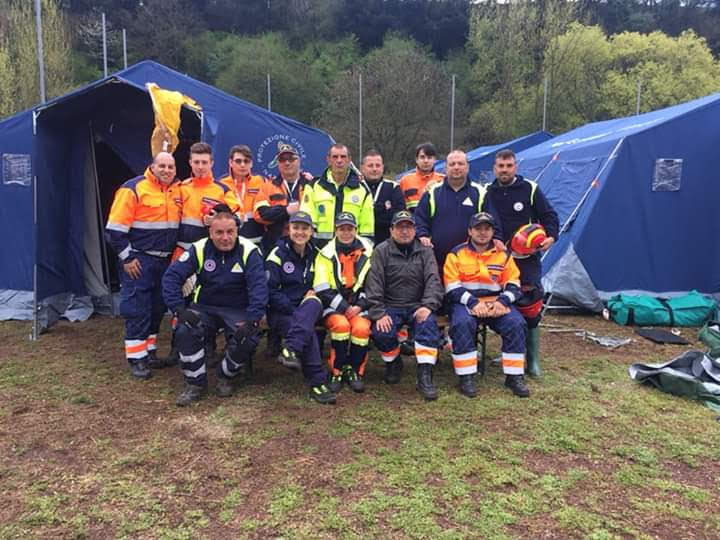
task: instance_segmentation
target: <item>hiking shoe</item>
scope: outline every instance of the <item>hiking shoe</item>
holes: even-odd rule
[[[130,364],[131,375],[137,378],[146,380],[152,377],[152,373],[147,365],[147,361],[143,359],[143,360]]]
[[[149,368],[154,369],[161,369],[173,366],[176,364],[176,361],[174,362],[172,357],[163,358],[163,357],[157,357],[157,353],[154,349],[153,351],[148,351],[148,360],[147,364]]]
[[[460,392],[464,395],[469,398],[475,398],[477,395],[477,387],[474,374],[470,374],[466,375],[460,375]]]
[[[437,391],[432,379],[432,365],[428,364],[418,364],[417,369],[417,383],[416,388],[426,400],[431,401],[437,399],[438,396]]]
[[[342,374],[332,375],[329,380],[328,387],[330,391],[336,394],[342,389],[343,379]]]
[[[509,388],[516,396],[525,398],[530,396],[530,392],[528,388],[525,383],[524,376],[522,375],[506,375],[505,386]]]
[[[278,362],[287,368],[294,370],[298,370],[301,369],[301,364],[295,352],[284,347],[283,347],[277,357]]]
[[[336,394],[330,390],[327,384],[319,384],[321,385],[312,386],[310,389],[310,397],[317,402],[321,404],[336,404]]]
[[[215,390],[218,397],[225,398],[232,396],[234,389],[231,379],[222,376],[218,376]]]
[[[193,402],[201,400],[206,394],[207,390],[205,386],[193,385],[185,383],[183,390],[178,396],[176,400],[176,405],[179,407],[184,407],[189,405]]]
[[[397,356],[392,362],[387,362],[385,365],[385,373],[384,380],[386,384],[397,384],[400,382],[403,369],[403,361],[401,356]]]
[[[365,391],[364,383],[362,379],[353,368],[349,366],[345,366],[343,370],[343,378],[348,384],[353,391],[357,393],[361,393]]]

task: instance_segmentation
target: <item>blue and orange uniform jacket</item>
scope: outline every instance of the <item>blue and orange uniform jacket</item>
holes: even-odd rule
[[[241,216],[243,223],[239,233],[242,237],[247,238],[257,245],[260,241],[264,233],[265,229],[263,224],[254,219],[254,214],[255,201],[263,186],[267,181],[263,176],[257,175],[252,175],[237,181],[229,174],[220,179],[220,183],[226,186],[233,192],[239,206],[237,214]]]
[[[167,186],[162,185],[149,168],[142,175],[127,181],[116,192],[110,212],[106,229],[109,243],[122,261],[132,259],[133,252],[141,252],[160,257],[165,257],[171,254],[177,241],[182,209],[182,203],[180,183],[176,180]]]
[[[232,189],[217,181],[211,175],[207,177],[192,177],[185,180],[181,183],[180,189],[182,197],[182,214],[177,245],[186,251],[194,241],[207,237],[207,231],[202,219],[215,204],[225,203],[235,214],[239,209],[239,204]]]
[[[443,181],[445,177],[443,174],[433,171],[429,173],[422,173],[416,167],[415,171],[402,177],[400,181],[400,189],[403,195],[407,209],[414,212],[427,188],[432,185]]]
[[[301,173],[295,182],[289,182],[279,176],[266,181],[255,199],[254,212],[253,216],[255,221],[266,227],[264,246],[273,247],[279,238],[285,234],[289,218],[286,208],[289,202],[301,202],[304,187],[308,182],[304,179]]]
[[[446,296],[450,302],[464,304],[468,309],[472,309],[480,301],[497,300],[507,307],[516,301],[522,294],[520,288],[520,272],[512,256],[506,251],[497,251],[494,247],[482,252],[478,251],[473,243],[468,241],[455,247],[446,257],[443,270]]]

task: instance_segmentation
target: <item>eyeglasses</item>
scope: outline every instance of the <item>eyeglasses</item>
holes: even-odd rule
[[[233,162],[239,165],[243,164],[247,164],[252,163],[252,160],[248,158],[236,158],[232,160],[234,161]]]
[[[280,162],[293,162],[297,160],[297,157],[295,156],[288,156],[284,157],[279,157],[278,160]]]

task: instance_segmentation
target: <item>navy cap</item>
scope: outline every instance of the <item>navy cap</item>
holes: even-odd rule
[[[492,215],[488,213],[484,212],[479,212],[481,213],[474,214],[470,219],[469,227],[472,228],[477,226],[483,223],[486,223],[490,225],[495,229],[495,221]]]
[[[279,142],[277,147],[276,160],[281,155],[287,153],[291,154],[297,157],[299,156],[298,152],[292,145],[283,142]]]
[[[401,210],[396,212],[393,217],[391,221],[391,225],[393,226],[401,222],[411,222],[414,226],[415,222],[414,217],[412,213],[406,210]]]
[[[336,216],[335,221],[335,226],[336,228],[342,225],[351,225],[357,228],[357,222],[355,217],[352,213],[348,212],[341,212]]]
[[[302,211],[298,211],[289,218],[289,223],[303,223],[308,225],[312,227],[313,225],[312,217],[306,212]]]

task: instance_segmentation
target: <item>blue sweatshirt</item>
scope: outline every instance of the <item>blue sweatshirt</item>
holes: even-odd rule
[[[288,237],[281,237],[269,254],[266,260],[270,303],[270,310],[287,314],[291,314],[300,303],[307,291],[312,288],[314,277],[314,264],[318,250],[311,241],[306,247],[304,256],[301,258],[293,248],[292,243]]]

